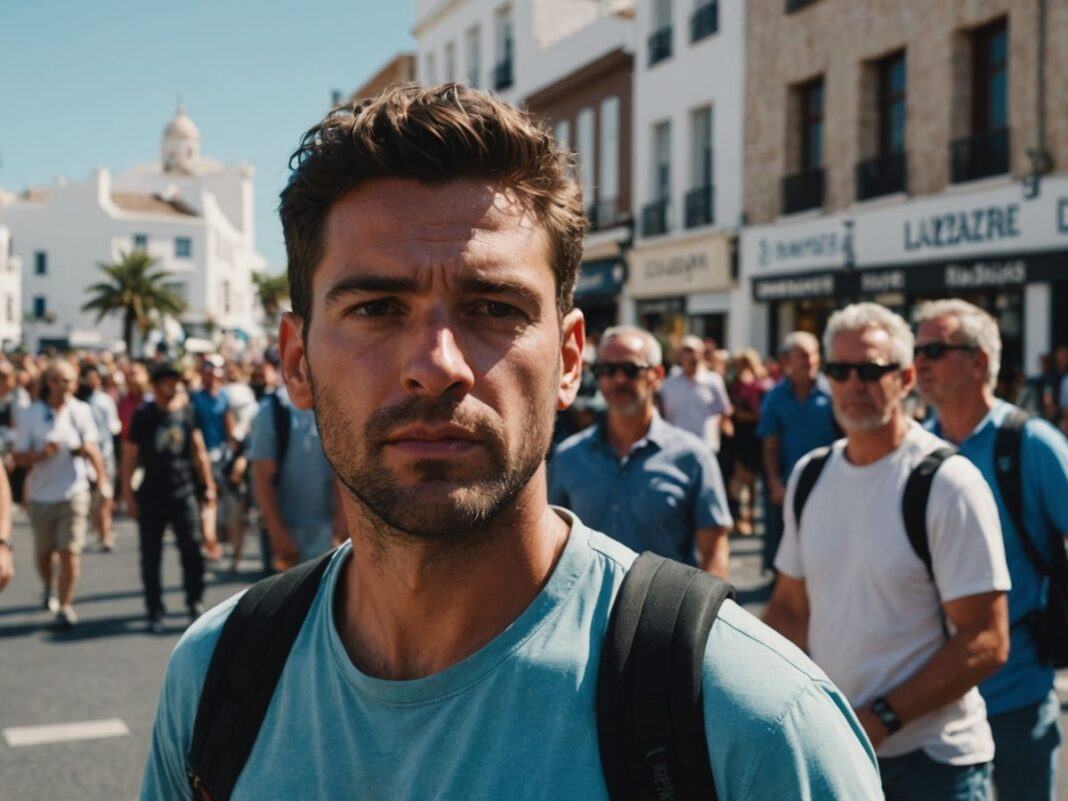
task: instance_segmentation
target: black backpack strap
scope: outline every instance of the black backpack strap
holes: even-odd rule
[[[799,535],[801,517],[804,507],[830,456],[832,448],[827,446],[814,450],[810,459],[805,465],[800,474],[794,492],[792,508],[796,527]]]
[[[317,593],[321,578],[334,551],[319,558],[258,582],[242,596],[222,628],[202,689],[188,759],[188,776],[194,799],[198,801],[227,801],[251,751],[291,649]]]
[[[926,455],[913,469],[907,480],[901,503],[904,526],[911,546],[924,565],[933,583],[934,577],[926,517],[929,497],[934,477],[937,471],[947,458],[958,453],[953,447],[940,447]]]
[[[1020,543],[1028,559],[1040,574],[1049,576],[1053,573],[1052,566],[1045,563],[1034,541],[1024,525],[1023,514],[1023,485],[1021,452],[1024,427],[1031,416],[1021,409],[1013,408],[1004,418],[996,433],[994,449],[994,462],[997,485],[1008,516],[1015,528]]]
[[[597,720],[602,767],[610,798],[614,801],[672,798],[714,801],[717,797],[708,755],[701,687],[705,648],[710,630],[723,601],[735,593],[729,584],[695,568],[649,553],[641,554],[627,573],[613,607],[600,660],[597,695]]]

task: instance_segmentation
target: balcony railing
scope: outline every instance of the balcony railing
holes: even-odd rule
[[[704,186],[687,191],[686,197],[685,224],[687,228],[692,228],[710,224],[714,221],[713,206],[714,192],[712,186]]]
[[[494,67],[493,74],[493,78],[494,90],[499,91],[510,88],[513,84],[513,63],[511,59],[507,59],[500,62]]]
[[[669,25],[656,31],[650,35],[648,40],[649,56],[649,66],[652,66],[671,57],[672,53],[672,27]]]
[[[691,44],[712,35],[718,31],[718,0],[710,0],[695,10],[691,15],[690,22]]]
[[[865,200],[906,190],[906,154],[901,152],[884,155],[856,164],[856,200]]]
[[[785,5],[785,13],[791,13],[817,1],[815,0],[786,0]]]
[[[1009,129],[1004,128],[959,139],[951,143],[951,180],[955,183],[978,179],[1003,174],[1009,172]]]
[[[823,206],[824,175],[822,168],[815,168],[784,177],[782,181],[782,213],[788,214]]]
[[[600,200],[586,208],[590,231],[604,230],[613,227],[619,221],[618,204],[616,198]]]
[[[669,201],[665,198],[645,205],[642,210],[642,234],[647,237],[665,234],[669,229],[668,220]]]

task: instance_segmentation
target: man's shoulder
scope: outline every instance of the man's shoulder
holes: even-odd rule
[[[673,457],[678,458],[699,458],[708,453],[708,444],[695,434],[665,420],[661,419],[659,426],[658,435],[662,440],[661,447]]]
[[[598,424],[594,424],[566,438],[558,444],[554,453],[554,461],[560,458],[573,459],[583,452],[593,447],[600,437],[600,428]]]

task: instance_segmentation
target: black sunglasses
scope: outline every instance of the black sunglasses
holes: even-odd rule
[[[947,352],[954,351],[973,352],[979,349],[975,345],[950,344],[938,342],[933,342],[920,345],[914,346],[914,359],[922,355],[930,360],[938,360],[944,357]]]
[[[877,381],[887,374],[900,369],[899,363],[881,364],[870,362],[855,363],[851,362],[827,362],[824,366],[824,372],[832,380],[836,382],[846,382],[854,370],[861,381],[867,383]]]
[[[598,378],[613,377],[618,371],[622,371],[625,377],[629,380],[633,380],[643,371],[649,369],[652,365],[644,364],[639,364],[632,362],[598,362],[592,365],[593,374]]]

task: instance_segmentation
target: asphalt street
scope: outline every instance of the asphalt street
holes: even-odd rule
[[[132,800],[136,798],[148,749],[157,695],[168,656],[186,625],[177,550],[169,544],[164,557],[165,602],[170,613],[165,634],[146,633],[137,564],[136,532],[132,522],[122,520],[116,526],[117,552],[108,555],[89,547],[83,561],[83,576],[75,602],[81,623],[72,631],[62,633],[53,627],[51,614],[41,609],[41,590],[31,562],[30,533],[23,517],[16,515],[16,578],[0,597],[0,801]],[[733,541],[732,578],[738,590],[739,602],[758,614],[769,592],[768,579],[760,575],[760,537],[743,537]],[[206,600],[210,607],[238,591],[258,576],[259,554],[251,536],[249,552],[238,575],[210,572]],[[1068,763],[1063,752],[1059,798],[1068,800]],[[1068,680],[1065,676],[1061,700],[1068,700]]]

